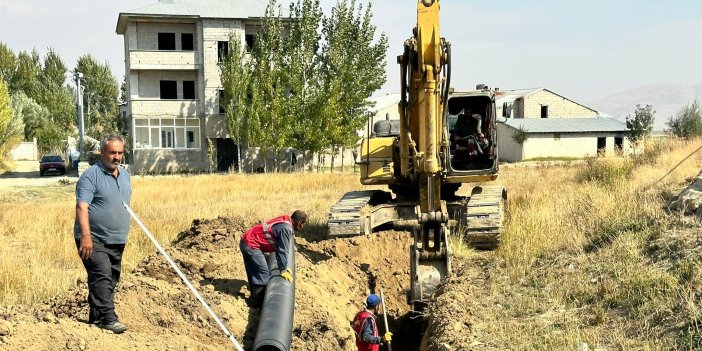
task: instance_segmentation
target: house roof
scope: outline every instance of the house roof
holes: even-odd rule
[[[505,103],[511,103],[517,99],[526,97],[538,92],[542,91],[546,91],[550,93],[572,102],[585,108],[599,113],[597,110],[591,108],[545,88],[539,88],[520,89],[512,90],[502,90],[496,94],[496,104],[499,108]]]
[[[612,118],[601,117],[601,118],[522,118],[517,119],[508,118],[505,124],[510,127],[517,129],[523,128],[529,133],[538,133],[571,132],[575,133],[592,132],[623,132],[627,131],[625,123]]]
[[[123,34],[126,29],[127,17],[165,17],[180,16],[206,18],[221,18],[236,19],[261,18],[265,16],[268,1],[262,0],[160,0],[156,3],[120,13],[117,25],[117,34]],[[281,7],[282,16],[288,16],[289,12],[285,7]]]

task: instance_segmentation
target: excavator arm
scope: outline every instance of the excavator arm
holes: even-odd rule
[[[445,202],[441,198],[442,175],[445,171],[445,166],[440,156],[446,144],[443,113],[447,95],[449,81],[445,75],[450,64],[449,44],[440,36],[439,17],[439,0],[418,0],[417,5],[417,24],[413,31],[413,36],[404,42],[404,53],[397,58],[401,68],[401,85],[402,96],[399,108],[401,121],[399,157],[400,157],[401,178],[405,178],[407,183],[414,184],[418,193],[417,226],[414,230],[414,242],[411,249],[411,278],[410,301],[414,303],[427,299],[439,283],[450,271],[450,251],[446,238],[448,234],[448,213]]]

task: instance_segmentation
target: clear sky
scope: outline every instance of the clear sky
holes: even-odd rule
[[[453,87],[469,88],[480,82],[504,89],[544,87],[581,102],[598,99],[629,88],[658,83],[702,84],[702,0],[651,1],[557,0],[526,1],[522,0],[441,0],[441,34],[453,44]],[[119,13],[157,2],[152,0],[0,0],[0,39],[15,52],[37,48],[43,57],[47,47],[53,47],[71,69],[80,55],[89,53],[101,61],[108,61],[120,82],[124,71],[124,51],[122,37],[114,33]],[[416,20],[415,2],[408,0],[373,0],[374,23],[388,35],[390,44],[387,60],[388,81],[379,93],[398,92],[398,70],[395,57],[402,52],[402,43],[410,34]],[[327,12],[337,0],[322,0],[323,6]]]

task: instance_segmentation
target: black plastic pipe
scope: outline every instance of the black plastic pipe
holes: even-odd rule
[[[290,249],[287,256],[288,268],[291,272],[293,276],[293,283],[290,283],[280,276],[280,271],[277,266],[277,262],[275,253],[270,254],[268,258],[268,264],[271,276],[266,289],[264,300],[256,335],[253,346],[253,351],[289,351],[291,345],[294,313],[295,295],[295,250],[294,237],[291,236]]]

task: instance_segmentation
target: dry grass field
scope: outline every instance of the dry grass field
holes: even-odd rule
[[[702,152],[694,154],[671,173],[666,174],[699,146],[699,142],[678,142],[658,145],[635,157],[594,159],[574,166],[541,167],[536,163],[502,169],[497,182],[509,190],[509,213],[501,247],[495,252],[476,252],[454,241],[457,272],[443,288],[430,312],[430,331],[435,338],[424,345],[427,350],[443,350],[444,344],[459,349],[479,346],[485,349],[544,350],[576,349],[586,343],[591,349],[699,349],[702,345],[699,329],[701,320],[699,288],[702,284],[699,221],[666,210],[667,202],[702,170]],[[354,173],[314,174],[158,176],[133,178],[132,208],[162,243],[169,243],[196,218],[232,217],[253,220],[264,219],[299,208],[311,214],[308,237],[322,232],[328,209],[344,192],[361,188]],[[71,235],[74,218],[74,185],[3,189],[0,198],[0,306],[38,304],[75,286],[78,278],[85,276]],[[156,250],[134,224],[125,256],[125,269],[129,272]],[[443,318],[469,327],[431,329]]]

